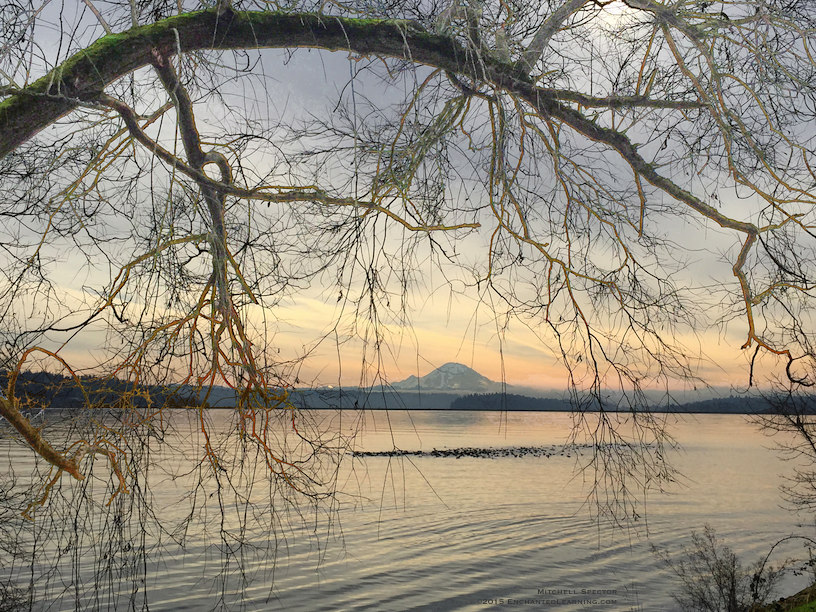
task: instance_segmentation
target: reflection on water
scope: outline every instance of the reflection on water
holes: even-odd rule
[[[213,467],[204,454],[205,441],[194,413],[174,412],[162,430],[141,432],[124,442],[131,453],[131,493],[109,501],[111,478],[101,461],[83,484],[62,478],[32,525],[7,512],[1,538],[21,543],[20,558],[6,557],[3,572],[22,588],[34,584],[34,609],[63,610],[201,610],[224,608],[268,610],[476,610],[539,609],[616,611],[673,609],[672,583],[650,555],[648,541],[675,548],[688,543],[691,530],[709,523],[746,562],[764,554],[776,540],[796,530],[797,519],[779,508],[780,475],[793,469],[770,450],[768,440],[736,415],[696,415],[674,424],[673,431],[684,450],[672,458],[685,478],[665,494],[650,493],[647,506],[619,530],[597,520],[585,503],[594,472],[579,470],[592,453],[553,452],[540,456],[433,456],[433,449],[537,447],[565,450],[572,424],[569,413],[397,412],[340,413],[328,411],[311,415],[298,430],[306,438],[319,438],[326,453],[315,454],[281,424],[277,446],[295,450],[291,457],[314,461],[324,482],[307,490],[305,480],[269,479],[269,457],[236,436],[210,439],[219,446],[220,465]],[[47,472],[23,446],[4,439],[5,485],[15,476],[17,492]],[[229,430],[234,414],[212,411],[210,431]],[[359,457],[352,453],[396,450],[426,454]],[[792,590],[800,584],[790,580],[784,587]],[[52,434],[61,427],[53,418]]]

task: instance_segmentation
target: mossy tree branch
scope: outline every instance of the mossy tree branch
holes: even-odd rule
[[[314,48],[403,58],[492,83],[498,87],[512,91],[519,86],[532,87],[531,81],[511,65],[488,56],[475,63],[471,52],[451,38],[424,31],[413,22],[401,20],[372,20],[322,16],[311,14],[291,14],[260,12],[228,12],[220,17],[214,9],[171,17],[152,25],[136,27],[123,33],[107,35],[67,60],[50,73],[23,89],[12,93],[0,106],[0,158],[6,155],[35,134],[84,102],[95,102],[110,83],[140,68],[155,62],[157,56],[171,57],[180,49],[184,52],[208,49],[221,50],[256,48]],[[626,99],[576,99],[577,103],[607,106],[664,106],[681,108],[698,107],[698,101],[651,101],[643,97]],[[565,92],[543,88],[532,88],[540,99],[565,99]]]

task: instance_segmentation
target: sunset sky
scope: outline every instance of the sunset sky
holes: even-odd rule
[[[467,365],[493,380],[563,392],[567,385],[566,371],[559,359],[552,337],[534,320],[505,319],[501,304],[492,293],[465,287],[461,277],[443,275],[430,264],[416,272],[421,282],[409,290],[407,320],[385,319],[380,328],[386,339],[379,354],[359,338],[347,333],[358,322],[348,304],[338,300],[330,278],[315,282],[310,289],[292,295],[264,313],[252,308],[248,319],[260,327],[265,317],[273,358],[297,364],[283,369],[302,384],[346,384],[372,383],[374,373],[381,372],[387,381],[399,381],[410,375],[423,375],[451,360]],[[282,52],[270,52],[266,70],[280,87],[269,92],[273,113],[278,113],[282,121],[292,121],[309,113],[320,114],[336,102],[337,92],[347,80],[350,60],[344,54],[300,50],[290,62]],[[699,287],[705,299],[709,300],[709,323],[719,318],[717,301],[723,299],[724,291],[739,291],[725,254],[733,256],[737,237],[703,222],[667,219],[660,231],[678,242],[678,255],[688,262],[677,274],[685,276],[682,282]],[[744,388],[748,382],[747,362],[752,351],[742,351],[746,327],[742,318],[725,325],[696,329],[697,334],[681,333],[675,338],[696,358],[693,364],[698,375],[712,386]],[[66,260],[65,267],[75,271],[62,277],[65,287],[77,304],[89,299],[88,287],[105,279],[76,260]],[[72,339],[61,353],[78,363],[91,365],[97,358],[97,349],[106,339],[100,327]],[[477,261],[486,253],[489,231],[470,236],[463,248],[464,261]],[[722,206],[742,206],[727,192],[721,196]],[[200,109],[200,123],[209,121],[205,109]],[[686,384],[681,380],[669,384],[681,390]],[[361,378],[365,360],[366,375]],[[770,366],[771,359],[760,363]]]
[[[401,380],[410,375],[423,375],[450,360],[466,364],[492,379],[560,391],[567,386],[566,372],[550,336],[533,321],[509,320],[503,332],[504,316],[493,313],[490,292],[479,293],[457,281],[450,282],[430,266],[419,272],[424,282],[410,293],[410,327],[386,321],[387,348],[381,352],[382,368],[389,381]],[[364,354],[369,366],[374,353],[358,340],[343,342],[338,350],[336,328],[340,333],[350,325],[349,310],[343,310],[330,288],[324,296],[320,287],[294,297],[270,314],[279,321],[273,343],[288,358],[301,357],[307,348],[313,349],[299,371],[301,380],[330,385],[339,379],[343,384],[358,384]],[[718,320],[726,292],[740,291],[731,268],[739,236],[695,219],[663,219],[660,232],[678,243],[678,257],[687,263],[679,273],[687,284],[700,287],[701,297],[711,304],[699,306],[708,312],[710,323]],[[346,81],[353,63],[345,54],[300,50],[284,64],[275,53],[270,53],[269,74],[281,85],[274,98],[281,117],[329,113]],[[741,351],[747,328],[744,319],[736,319],[725,325],[698,329],[696,335],[682,334],[676,339],[688,348],[690,355],[704,354],[696,364],[698,374],[713,386],[744,388],[748,382],[748,360],[752,351]],[[484,231],[468,239],[463,252],[476,262],[486,251],[490,232]],[[718,196],[722,210],[742,210],[747,203],[726,190]],[[381,84],[358,82],[360,93],[378,100]],[[769,368],[774,360],[766,359],[761,365]],[[501,314],[502,305],[498,299],[493,303]],[[673,384],[681,389],[685,384],[678,380]],[[382,97],[383,105],[391,99]],[[341,326],[334,328],[339,317]]]
[[[504,333],[500,333],[496,320],[487,306],[459,297],[450,308],[442,295],[432,295],[412,317],[413,326],[407,329],[389,325],[388,346],[382,353],[382,366],[389,380],[398,381],[413,375],[423,376],[446,362],[461,362],[496,382],[503,379],[512,384],[563,391],[567,384],[566,371],[556,355],[556,348],[537,338],[532,330],[519,321],[511,321]],[[300,371],[300,379],[317,384],[335,384],[342,364],[342,384],[359,384],[364,348],[360,341],[351,341],[338,348],[332,331],[338,310],[334,304],[312,297],[293,300],[291,306],[275,309],[274,315],[281,319],[274,341],[282,357],[293,358],[304,354],[304,347],[313,348]],[[714,328],[701,331],[697,337],[678,338],[696,355],[701,346],[704,353],[696,363],[699,376],[714,387],[741,389],[748,385],[748,360],[752,351],[741,351],[745,327],[736,321],[722,332]],[[759,362],[763,368],[772,368],[774,362],[767,358]],[[673,387],[681,390],[685,385],[677,380]]]
[[[272,358],[294,364],[287,372],[303,384],[354,384],[374,382],[373,373],[380,371],[388,381],[399,381],[411,375],[423,375],[451,360],[468,365],[493,380],[560,391],[567,386],[566,372],[550,335],[541,325],[541,320],[505,318],[501,301],[492,293],[465,286],[474,279],[441,272],[429,263],[415,272],[420,282],[409,289],[407,318],[385,316],[379,327],[385,342],[375,351],[371,334],[363,330],[350,331],[357,325],[364,325],[347,302],[337,297],[331,278],[321,277],[310,288],[290,295],[278,305],[263,312],[253,307],[246,315],[257,330],[265,326]],[[746,338],[746,322],[738,317],[723,323],[719,310],[739,290],[731,268],[739,237],[696,219],[656,219],[659,237],[673,240],[678,245],[678,284],[692,286],[701,299],[698,307],[707,314],[693,334],[680,328],[674,339],[687,348],[697,374],[712,386],[744,388],[748,382],[748,360],[753,351],[740,349]],[[257,80],[224,87],[225,104],[267,105],[262,114],[290,125],[308,116],[332,115],[359,61],[344,54],[305,49],[295,52],[261,51]],[[55,253],[66,273],[59,276],[67,295],[79,305],[92,302],[94,284],[109,282],[108,271]],[[65,357],[90,366],[95,362],[97,348],[107,340],[100,326],[72,339],[62,352]],[[403,93],[364,76],[357,79],[358,95],[388,105],[400,100]],[[490,226],[468,237],[457,256],[476,269],[487,248]],[[217,136],[221,119],[217,107],[197,108],[201,129]],[[747,205],[732,193],[719,193],[719,204],[725,211]],[[773,358],[758,362],[767,372],[776,367]],[[145,112],[152,106],[149,97],[143,100]],[[682,380],[668,383],[682,389]],[[79,31],[79,19],[72,27]]]

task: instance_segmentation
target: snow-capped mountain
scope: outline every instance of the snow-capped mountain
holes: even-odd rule
[[[424,376],[419,377],[413,375],[402,381],[393,383],[392,387],[397,390],[412,391],[442,391],[462,393],[480,393],[499,392],[503,390],[502,384],[491,380],[465,365],[451,362],[443,365]]]

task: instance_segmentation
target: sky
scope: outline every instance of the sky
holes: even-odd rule
[[[566,372],[550,337],[538,337],[540,329],[534,320],[503,318],[501,303],[493,311],[490,294],[464,285],[463,277],[445,276],[429,264],[416,270],[418,285],[410,291],[408,318],[386,320],[380,328],[385,340],[377,351],[372,338],[347,333],[359,322],[345,301],[336,299],[332,281],[323,277],[311,287],[289,296],[267,312],[247,312],[248,320],[259,326],[265,319],[274,357],[292,365],[288,373],[304,384],[356,384],[371,381],[377,371],[392,381],[425,374],[446,362],[461,362],[493,380],[559,391],[567,386]],[[302,49],[293,55],[277,51],[250,56],[257,60],[256,79],[224,84],[224,106],[250,101],[259,115],[291,124],[314,115],[330,115],[337,112],[337,98],[348,93],[349,75],[361,67],[361,63],[345,54]],[[678,282],[711,288],[711,295],[733,292],[736,285],[727,256],[735,254],[736,236],[705,223],[671,218],[662,220],[659,231],[683,248],[687,264],[677,272]],[[717,323],[717,315],[709,317],[706,325],[693,331],[680,329],[675,338],[697,356],[695,371],[709,384],[719,388],[744,388],[748,381],[748,351],[741,349],[747,331],[743,319]],[[59,265],[74,273],[59,276],[66,292],[78,305],[88,299],[88,288],[109,278],[72,256],[63,257]],[[106,334],[99,328],[72,339],[62,354],[76,362],[91,365]],[[386,106],[401,100],[400,87],[385,88],[377,76],[364,74],[356,81],[358,99],[368,98]],[[201,128],[217,132],[225,109],[214,105],[196,109]],[[475,260],[485,248],[490,234],[483,232],[463,243],[460,255],[464,261]],[[725,210],[746,205],[725,191],[718,199]],[[762,361],[763,370],[773,372],[778,365],[770,358]],[[703,310],[719,308],[716,297],[699,305]],[[78,32],[89,23],[86,16],[71,25]],[[149,95],[141,101],[145,110],[153,107]],[[670,381],[669,385],[684,386],[683,381]]]
[[[494,302],[499,315],[493,310],[489,293],[468,288],[428,265],[417,271],[422,281],[411,293],[410,325],[384,324],[387,346],[376,356],[369,345],[359,340],[345,340],[338,351],[336,322],[350,315],[338,303],[332,290],[325,291],[319,286],[294,296],[275,308],[275,347],[290,360],[309,355],[298,371],[300,379],[310,384],[359,384],[363,365],[374,371],[382,371],[389,380],[401,380],[410,375],[420,376],[449,361],[463,363],[494,380],[505,380],[509,383],[559,391],[567,388],[567,374],[551,338],[541,332],[535,321],[502,317],[502,304]],[[264,53],[266,74],[280,84],[272,100],[281,117],[330,113],[357,62],[344,54],[302,50],[283,63],[278,52]],[[662,218],[660,232],[676,241],[685,263],[675,280],[700,286],[705,294],[716,295],[709,304],[701,303],[701,308],[710,310],[710,321],[717,321],[718,299],[739,289],[731,268],[738,236],[699,219]],[[700,358],[693,364],[702,379],[722,393],[748,386],[750,350],[741,350],[748,329],[742,318],[728,322],[678,333],[677,340]],[[393,92],[387,95],[376,80],[365,82],[365,73],[357,83],[358,94],[386,104],[398,98]],[[488,231],[467,240],[461,253],[477,262],[487,246]],[[722,211],[740,213],[747,203],[725,189],[718,195]],[[760,363],[765,373],[777,371],[776,359],[766,359]],[[692,386],[677,380],[668,383],[677,390]]]

